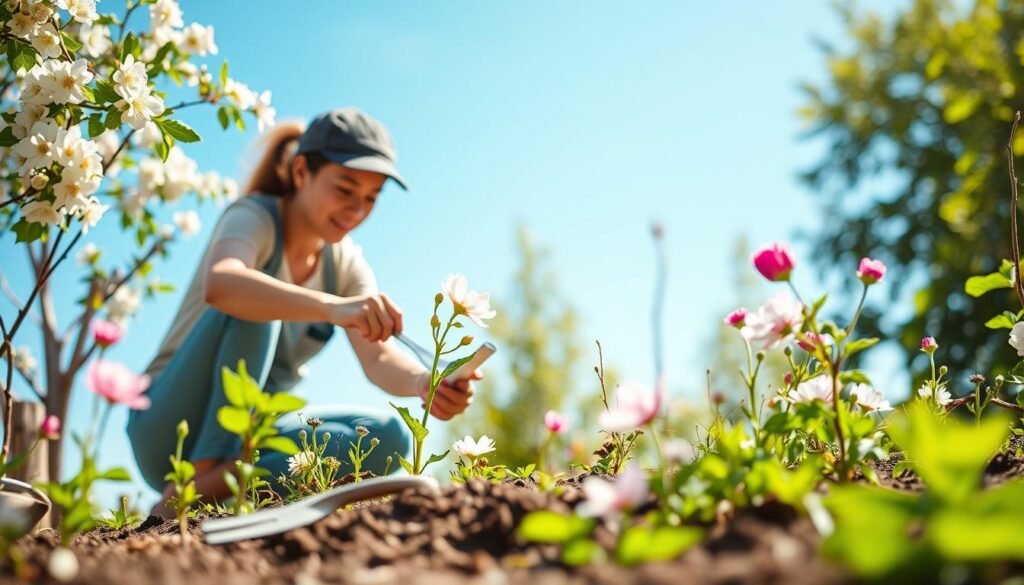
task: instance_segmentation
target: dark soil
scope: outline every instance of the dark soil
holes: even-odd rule
[[[226,585],[249,583],[316,585],[323,583],[380,584],[390,583],[417,584],[541,585],[558,583],[643,584],[763,584],[812,585],[851,582],[849,576],[819,558],[820,539],[809,520],[799,517],[792,508],[770,503],[709,527],[706,540],[674,561],[626,569],[607,564],[576,569],[560,564],[558,546],[524,543],[515,536],[515,527],[528,512],[540,509],[568,512],[580,499],[580,476],[564,482],[566,489],[562,495],[543,494],[530,482],[519,480],[496,485],[481,481],[445,487],[440,495],[410,490],[393,498],[354,505],[311,526],[280,535],[240,543],[212,546],[204,544],[196,519],[190,525],[190,536],[184,546],[179,539],[177,523],[150,516],[139,528],[116,531],[101,528],[75,538],[72,547],[82,566],[75,583]],[[27,560],[24,575],[31,582],[48,583],[45,563],[58,538],[47,529],[19,542]],[[995,456],[985,476],[990,485],[1022,474],[1024,459],[1016,455],[1020,440],[1004,455]],[[920,489],[921,481],[909,474],[895,479],[890,474],[898,458],[876,465],[882,484],[899,489]],[[598,542],[609,545],[614,537],[602,526],[595,535]],[[10,566],[3,567],[0,583],[14,582]]]

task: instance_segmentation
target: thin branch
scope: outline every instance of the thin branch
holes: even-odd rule
[[[13,410],[13,396],[11,386],[12,386],[14,365],[13,360],[13,346],[11,342],[13,335],[9,334],[2,316],[0,316],[0,332],[3,335],[2,342],[3,355],[7,356],[7,366],[6,381],[3,388],[4,406],[4,425],[2,446],[0,446],[0,461],[7,462],[9,453],[12,430]]]
[[[26,191],[19,195],[0,202],[0,209],[8,205],[18,203],[36,194],[37,190],[31,187],[29,187]]]
[[[135,132],[134,128],[133,130],[129,131],[115,152],[111,156],[110,160],[104,163],[102,166],[105,175],[106,170],[110,167],[120,154],[127,145],[130,139]]]
[[[24,306],[11,287],[4,275],[0,272],[0,288],[15,307],[19,308]],[[39,316],[30,310],[29,317],[37,326],[42,326],[42,322]]]
[[[81,228],[55,263],[53,260],[65,230],[59,230],[52,249],[46,259],[40,266],[43,272],[41,276],[37,278],[37,283],[29,297],[26,306],[20,311],[14,324],[10,330],[10,338],[13,338],[27,314],[29,308],[34,301],[39,292],[55,269],[65,260],[69,252],[75,245],[82,235]]]
[[[45,395],[34,378],[26,371],[14,365],[16,370],[41,402],[45,402]]]
[[[1021,111],[1016,111],[1007,145],[1008,170],[1011,184],[1011,207],[1010,211],[1011,233],[1011,248],[1012,252],[1015,278],[1014,288],[1023,309],[1024,307],[1024,283],[1021,278],[1020,271],[1020,248],[1017,223],[1018,207],[1018,193],[1017,180],[1014,168],[1014,149],[1015,136],[1021,117]]]

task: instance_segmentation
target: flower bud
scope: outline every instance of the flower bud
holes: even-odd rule
[[[331,437],[332,436],[330,432],[324,432],[322,436],[322,439],[325,443],[329,441]]]
[[[53,415],[49,415],[44,418],[39,430],[39,435],[41,439],[55,440],[59,438],[61,426],[60,419]]]
[[[298,435],[300,439],[300,441],[305,441],[307,438],[307,432],[303,429],[299,431]]]
[[[380,442],[379,438],[375,437],[371,440],[370,444],[371,448],[373,448],[377,447],[380,443]]]
[[[986,377],[982,374],[978,373],[974,373],[969,377],[969,381],[974,384],[982,384],[986,381]]]
[[[180,422],[177,427],[177,435],[180,440],[187,436],[189,432],[189,426],[187,420],[183,419]]]
[[[948,367],[944,365],[939,368],[939,372],[940,376],[945,376],[948,372]]]
[[[767,354],[763,351],[758,351],[756,355],[756,360],[759,362],[765,361],[764,360]]]
[[[861,260],[857,274],[858,278],[867,286],[881,282],[885,275],[887,269],[885,264],[879,260],[874,260],[866,257]]]
[[[756,269],[767,279],[774,282],[789,281],[791,273],[795,266],[794,254],[788,244],[782,243],[775,243],[762,247],[753,254],[752,261]]]
[[[793,384],[794,380],[794,374],[791,372],[787,372],[784,376],[783,381],[785,386],[790,386]]]
[[[49,177],[44,173],[39,173],[32,176],[30,183],[31,187],[37,191],[41,191],[46,187],[49,182]]]
[[[435,308],[440,305],[443,301],[444,297],[442,293],[436,293],[435,297],[434,298]]]
[[[784,347],[784,353],[787,357],[792,356],[793,351],[791,347],[787,345],[787,346]],[[803,342],[799,342],[799,346],[803,348],[805,344]]]
[[[323,424],[323,420],[318,417],[311,417],[306,419],[306,424],[314,429],[315,429]]]
[[[473,342],[474,338],[471,336],[467,335],[462,338],[460,342],[460,346],[464,346],[469,345]]]
[[[727,315],[723,321],[725,324],[738,329],[744,327],[746,318],[749,313],[748,309],[744,308],[738,308]]]
[[[356,434],[357,433],[360,437],[364,437],[369,434],[369,430],[365,426],[359,425],[355,427]]]
[[[433,315],[430,321],[431,327],[435,329],[439,327],[440,323],[439,319],[437,315]]]
[[[938,347],[937,341],[932,337],[928,336],[923,338],[920,346],[920,350],[926,353],[931,354],[935,352]]]

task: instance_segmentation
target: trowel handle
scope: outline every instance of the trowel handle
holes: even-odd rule
[[[496,348],[491,342],[484,342],[474,353],[469,361],[462,365],[445,379],[454,381],[469,377],[473,371],[480,367],[484,362],[496,352]]]

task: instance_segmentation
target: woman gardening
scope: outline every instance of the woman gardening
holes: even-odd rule
[[[224,210],[171,326],[146,372],[153,381],[147,393],[152,405],[148,410],[131,411],[127,431],[141,474],[150,486],[163,492],[163,499],[153,513],[172,516],[162,503],[175,492],[163,479],[170,468],[168,457],[176,451],[176,426],[184,419],[193,431],[185,440],[182,456],[196,465],[196,490],[213,501],[231,497],[223,472],[234,472],[240,449],[239,438],[219,426],[216,411],[226,404],[221,372],[224,367],[235,369],[240,359],[262,388],[270,392],[291,390],[302,380],[306,362],[322,350],[338,326],[343,327],[369,381],[394,396],[426,396],[431,373],[399,349],[390,337],[403,331],[403,312],[378,289],[372,270],[349,235],[369,216],[388,178],[406,188],[395,164],[396,154],[391,135],[381,123],[355,108],[341,108],[319,115],[304,132],[299,125],[281,124],[268,133],[264,152],[241,197]],[[411,439],[401,420],[387,412],[342,405],[304,409],[303,415],[324,421],[318,430],[332,433],[328,452],[342,452],[340,439],[354,437],[358,426],[366,427],[381,443],[362,464],[364,469],[383,475],[388,454],[408,455]],[[468,378],[440,385],[431,406],[431,415],[445,421],[467,408],[479,371]],[[259,464],[276,477],[287,471],[287,458],[281,452],[262,453]],[[302,425],[297,416],[293,424],[280,424],[281,433],[297,440]]]

